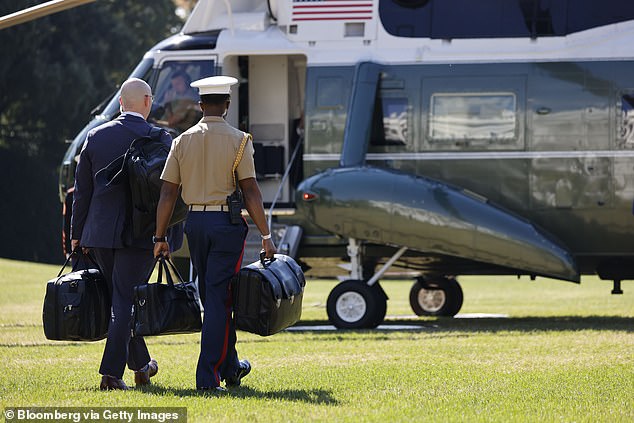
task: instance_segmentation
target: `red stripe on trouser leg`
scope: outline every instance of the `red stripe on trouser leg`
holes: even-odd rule
[[[224,336],[222,352],[221,356],[219,360],[214,367],[214,372],[213,372],[215,380],[217,385],[220,385],[220,381],[219,368],[224,361],[226,357],[228,348],[229,326],[230,321],[228,320],[231,318],[230,313],[230,299],[229,297],[225,303],[225,309],[226,313],[225,318],[225,332]]]
[[[218,386],[220,383],[219,367],[224,361],[226,357],[228,348],[229,326],[231,317],[232,295],[231,290],[231,283],[228,287],[228,292],[227,299],[225,303],[225,309],[226,313],[225,318],[225,331],[223,343],[222,353],[220,359],[214,367],[214,377]],[[237,273],[240,269],[245,249],[246,243],[246,238],[245,238],[240,256],[235,266],[234,273]]]
[[[241,265],[243,258],[244,253],[246,244],[246,239],[245,239],[241,253],[239,258],[234,269],[234,274],[238,273],[240,271]]]

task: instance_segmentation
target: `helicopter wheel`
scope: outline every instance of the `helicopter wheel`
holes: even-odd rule
[[[451,317],[457,314],[461,308],[463,303],[463,292],[459,284],[455,278],[451,277],[439,277],[429,280],[419,277],[413,285],[410,291],[410,304],[415,314],[419,316],[444,316]]]
[[[360,280],[346,280],[337,285],[331,292],[328,297],[327,304],[327,312],[330,322],[336,327],[342,329],[362,329],[375,328],[384,320],[387,307],[387,297],[383,290],[378,283],[371,286]]]

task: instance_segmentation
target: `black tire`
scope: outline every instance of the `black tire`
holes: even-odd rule
[[[382,322],[385,316],[387,308],[387,299],[385,294],[379,285],[368,286],[364,281],[356,280],[347,280],[337,285],[331,292],[328,297],[327,304],[327,312],[330,322],[336,327],[342,329],[363,329],[374,328]]]
[[[379,325],[384,321],[387,309],[387,304],[388,296],[377,281],[371,288],[371,291],[375,297],[377,308],[375,312],[375,317],[372,321],[366,328],[375,328]]]
[[[439,277],[428,280],[419,277],[410,290],[410,305],[415,314],[419,316],[442,316],[451,317],[456,315],[462,307],[463,301],[463,292],[459,284],[455,278],[449,277]]]

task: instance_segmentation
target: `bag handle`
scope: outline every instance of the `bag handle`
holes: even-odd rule
[[[180,283],[184,283],[185,281],[178,270],[175,265],[172,261],[171,259],[165,259],[166,267],[167,270],[168,266],[171,270],[171,271],[176,278],[176,280]]]
[[[175,280],[179,283],[184,283],[184,280],[171,260],[161,255],[155,258],[154,264],[148,275],[146,279],[146,283],[149,283],[152,274],[158,262],[158,278],[157,283],[163,283],[163,272],[165,272],[165,280],[168,285],[173,286]]]
[[[147,284],[150,283],[150,279],[152,274],[153,273],[155,268],[161,257],[162,256],[157,256],[159,257],[155,257],[153,264],[148,273],[145,279],[145,283]],[[159,277],[161,277],[162,276],[161,269],[159,266]]]
[[[271,263],[275,261],[276,259],[275,257],[271,258],[270,259],[265,257],[265,252],[266,251],[262,250],[260,252],[260,261],[262,265],[264,268],[268,267]]]
[[[247,141],[253,137],[248,133],[244,133],[241,143],[238,150],[237,155],[234,161],[232,168],[233,184],[237,192],[238,188],[236,177],[236,170],[243,156],[244,151]]]
[[[80,246],[74,250],[71,251],[59,272],[57,276],[58,280],[60,278],[66,267],[71,260],[73,256],[78,256]],[[90,261],[96,268],[98,270],[102,273],[100,267],[90,253],[88,253],[83,255],[87,256]],[[80,261],[76,261],[78,262],[74,263],[71,270],[76,271]],[[84,270],[89,270],[87,265]]]

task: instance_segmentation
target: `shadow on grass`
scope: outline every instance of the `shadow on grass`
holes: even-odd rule
[[[416,331],[443,332],[496,332],[517,331],[521,332],[558,331],[575,331],[588,330],[634,332],[634,318],[630,317],[608,316],[553,316],[547,317],[486,318],[431,318],[387,320],[381,324],[381,329],[355,330],[340,330],[336,332],[389,332],[393,331],[406,332]],[[305,330],[292,330],[296,333],[303,333],[310,332],[317,333],[332,334],[332,331],[324,330],[323,326],[330,326],[330,322],[323,320],[314,320],[312,321],[300,321],[297,326],[306,327]],[[315,326],[315,330],[311,330],[311,326]],[[389,328],[394,325],[394,329]]]
[[[414,332],[444,333],[515,332],[583,331],[582,330],[634,332],[634,317],[606,316],[552,316],[548,317],[452,318],[403,318],[385,320],[381,325],[381,329],[348,330],[342,329],[336,330],[328,320],[302,320],[295,325],[296,327],[284,332],[292,334],[306,334],[323,335],[325,339],[334,334],[341,335],[347,333],[375,333]],[[87,342],[49,341],[43,340],[43,342],[13,343],[0,342],[0,347],[18,348],[42,346],[53,347],[82,347]],[[177,345],[182,344],[198,344],[198,339],[176,342],[170,342],[169,337],[160,337],[161,341],[156,343]],[[239,340],[248,343],[268,342],[269,337]]]
[[[301,389],[288,389],[269,391],[263,391],[245,386],[234,387],[225,392],[213,391],[199,391],[195,389],[189,389],[165,387],[158,384],[154,384],[138,390],[157,395],[173,395],[179,397],[221,397],[244,398],[272,399],[326,405],[337,405],[338,401],[334,399],[330,391],[322,389],[315,389],[311,390]]]

